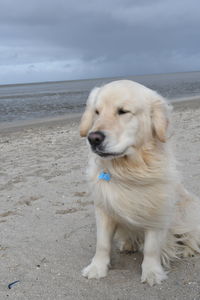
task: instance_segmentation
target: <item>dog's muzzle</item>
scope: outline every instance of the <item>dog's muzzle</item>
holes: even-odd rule
[[[122,156],[123,155],[125,151],[119,152],[107,152],[105,148],[105,139],[106,137],[104,133],[100,131],[96,131],[94,132],[90,132],[88,136],[89,137],[87,137],[93,152],[99,156],[103,158],[110,157]]]

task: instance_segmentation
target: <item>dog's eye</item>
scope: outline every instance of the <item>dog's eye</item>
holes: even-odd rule
[[[95,112],[98,116],[99,115],[99,111],[97,110],[95,110]]]
[[[122,109],[124,108],[119,108],[117,111],[118,115],[120,115],[124,114],[129,113],[129,111]]]

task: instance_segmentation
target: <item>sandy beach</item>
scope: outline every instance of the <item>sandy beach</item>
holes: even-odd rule
[[[135,299],[161,300],[168,299],[200,299],[200,256],[174,262],[168,280],[162,284],[152,287],[140,283],[142,254],[137,253],[129,255],[121,254],[113,245],[112,258],[112,266],[107,278],[100,280],[87,280],[81,276],[81,269],[88,264],[95,251],[95,223],[92,200],[88,194],[85,172],[88,152],[85,140],[79,137],[78,127],[80,115],[43,122],[33,122],[29,124],[16,124],[15,128],[4,126],[0,126],[0,198],[1,202],[0,217],[1,236],[0,245],[0,259],[1,263],[0,280],[0,299],[30,300],[41,299],[39,300],[84,299],[91,300],[95,299],[124,300]],[[200,99],[174,103],[173,120],[173,143],[183,180],[187,188],[196,195],[200,195]],[[8,284],[20,280],[9,289]]]

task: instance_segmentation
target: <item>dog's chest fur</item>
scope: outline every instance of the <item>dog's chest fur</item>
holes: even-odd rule
[[[110,215],[123,223],[134,226],[143,228],[148,227],[155,227],[162,226],[163,227],[171,212],[170,202],[166,197],[171,199],[169,191],[167,193],[168,184],[160,181],[156,183],[155,178],[151,178],[151,176],[146,174],[136,174],[131,178],[125,173],[123,177],[123,171],[116,168],[110,167],[109,163],[102,165],[96,160],[91,160],[89,166],[88,175],[94,200],[96,205],[101,207]],[[107,181],[99,178],[99,176],[102,171],[108,172],[111,180]]]

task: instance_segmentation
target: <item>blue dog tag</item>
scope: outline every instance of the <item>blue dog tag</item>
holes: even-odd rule
[[[111,177],[110,174],[102,171],[99,176],[98,178],[106,181],[110,181]]]

